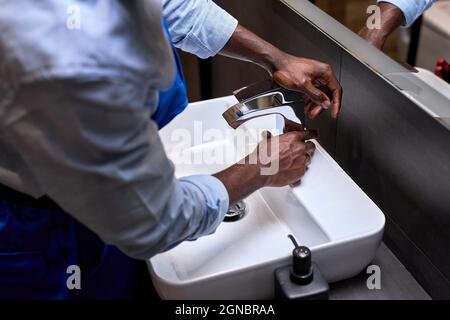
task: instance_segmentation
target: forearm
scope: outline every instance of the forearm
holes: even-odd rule
[[[431,5],[437,0],[413,0],[415,1],[407,0],[379,0],[378,2],[379,4],[386,3],[390,4],[396,7],[401,11],[403,15],[403,19],[402,24],[403,26],[407,27],[411,26],[418,17],[423,14],[424,11],[431,7]]]
[[[378,30],[378,28],[369,29],[368,26],[365,26],[360,30],[359,35],[366,40],[366,41],[379,49],[383,48],[386,41],[390,34],[391,34],[398,28],[402,25],[405,19],[402,11],[396,6],[390,3],[384,2],[380,2],[379,6],[381,10],[381,26]]]
[[[379,31],[382,36],[386,37],[393,33],[394,31],[402,25],[404,21],[404,17],[403,13],[399,8],[394,5],[390,3],[384,2],[380,2],[379,6],[381,10],[381,28]],[[373,29],[376,30],[378,29]]]
[[[259,165],[241,164],[236,164],[214,175],[217,178],[223,183],[228,192],[229,198],[229,203],[232,204],[244,198],[250,194],[266,185],[266,177],[261,175]]]
[[[223,49],[219,53],[222,55],[230,57],[255,63],[266,69],[269,73],[273,73],[276,70],[281,68],[281,65],[287,60],[287,54],[240,25],[238,25],[232,36]]]

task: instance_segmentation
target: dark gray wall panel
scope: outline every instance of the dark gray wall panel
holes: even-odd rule
[[[432,294],[435,289],[428,279],[432,276],[423,273],[425,269],[443,282],[444,287],[435,292],[435,296],[450,298],[450,249],[450,131],[426,113],[388,83],[345,52],[342,59],[341,76],[342,84],[346,91],[341,115],[338,121],[336,159],[347,172],[380,207],[389,218],[386,237],[397,247],[393,250],[405,258],[409,258],[406,250],[408,241],[416,248],[414,254],[423,254],[421,265],[409,265],[413,274],[428,282],[428,286],[422,283]]]
[[[316,29],[280,2],[275,0],[251,0],[239,1],[221,0],[216,2],[236,17],[242,25],[246,27],[283,50],[295,55],[312,58],[326,62],[332,65],[338,78],[339,76],[341,49],[333,43],[324,35],[318,33]],[[250,64],[236,61],[222,57],[215,57],[213,61],[213,96],[219,96],[228,95],[235,89],[260,80],[268,76],[261,68]],[[336,122],[328,115],[324,115],[314,122],[308,121],[307,126],[319,130],[321,136],[320,140],[329,153],[334,155],[335,144]]]

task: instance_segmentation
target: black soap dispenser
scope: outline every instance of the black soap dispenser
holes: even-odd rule
[[[312,261],[311,256],[311,251],[306,246],[300,246],[292,235],[287,236],[291,239],[295,246],[293,251],[292,266],[283,267],[275,270],[275,298],[283,300],[324,300],[328,299],[329,286],[328,284],[321,274],[317,266]]]

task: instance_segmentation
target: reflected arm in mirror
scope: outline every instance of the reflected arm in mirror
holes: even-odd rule
[[[374,28],[370,30],[367,25],[360,30],[358,34],[369,43],[382,51],[388,37],[398,28],[404,23],[405,19],[403,12],[396,6],[390,3],[382,2],[378,5],[381,10],[381,29]]]
[[[304,93],[309,97],[310,101],[309,106],[306,112],[312,119],[317,117],[323,110],[332,107],[332,116],[336,118],[341,107],[342,93],[342,89],[330,65],[314,60],[293,56],[277,48],[256,35],[239,24],[232,36],[220,53],[222,55],[255,63],[266,69],[273,77],[278,84],[290,90],[299,91]]]

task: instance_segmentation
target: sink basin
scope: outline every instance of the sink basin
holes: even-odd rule
[[[299,243],[311,248],[313,260],[319,267],[326,281],[333,282],[355,276],[370,264],[381,241],[385,222],[384,214],[347,175],[316,141],[317,150],[310,166],[300,185],[294,188],[263,188],[244,199],[248,211],[242,219],[232,222],[223,222],[215,233],[191,242],[187,241],[164,253],[157,255],[147,262],[157,293],[164,299],[269,299],[274,297],[274,269],[290,264],[293,245],[287,234],[293,234]],[[195,174],[212,174],[231,165],[253,150],[260,138],[262,130],[268,129],[274,134],[279,134],[283,127],[283,118],[278,115],[269,115],[251,120],[236,130],[232,130],[220,115],[237,100],[231,96],[192,104],[170,124],[161,131],[164,148],[175,165],[177,177]],[[287,118],[299,122],[291,107],[283,107],[276,110]]]

